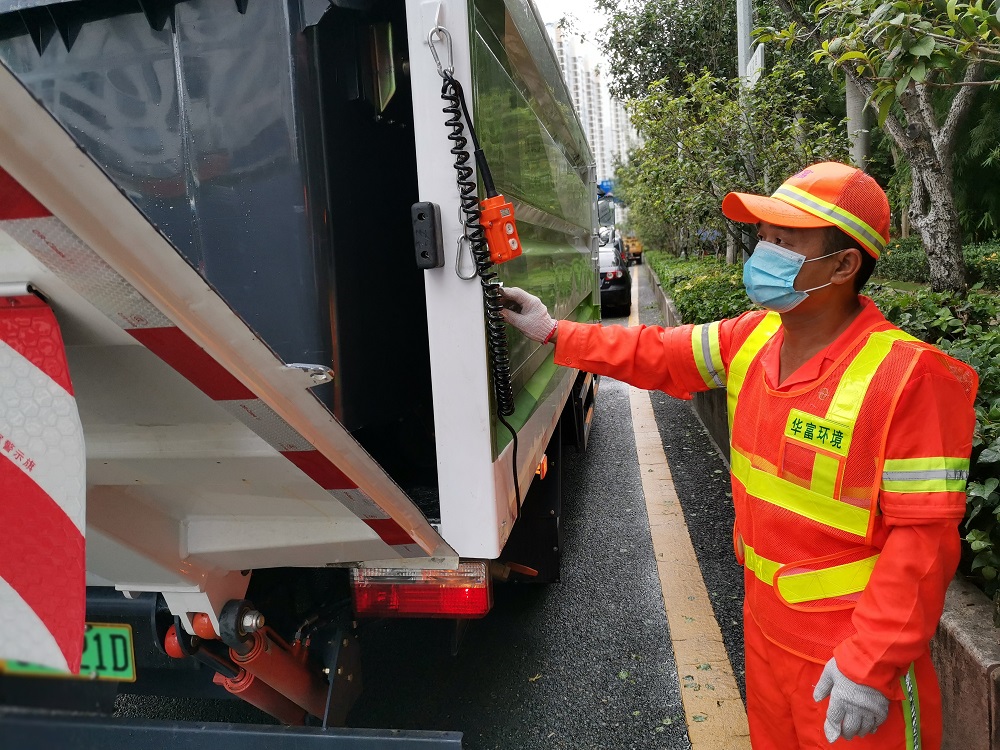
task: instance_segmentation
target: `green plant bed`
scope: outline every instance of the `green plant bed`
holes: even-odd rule
[[[966,296],[935,292],[913,280],[893,280],[868,285],[863,292],[872,298],[889,320],[917,338],[939,346],[942,350],[977,369],[980,380],[975,406],[977,418],[967,494],[967,510],[961,528],[965,543],[962,569],[990,596],[995,598],[1000,590],[1000,422],[1000,297],[980,281]],[[682,321],[698,324],[734,316],[753,308],[742,286],[740,265],[728,266],[714,260],[680,260],[661,252],[649,251],[646,259],[668,295],[672,298]],[[991,267],[1000,255],[1000,247],[976,246],[968,250],[966,256],[978,254],[984,259],[979,267]]]
[[[929,264],[922,244],[918,236],[891,241],[877,263],[874,274],[875,279],[893,283],[906,282],[919,284],[928,283],[930,279]],[[981,284],[983,289],[992,290],[1000,290],[1000,241],[990,242],[966,246],[963,250],[963,256],[967,267],[970,285]]]

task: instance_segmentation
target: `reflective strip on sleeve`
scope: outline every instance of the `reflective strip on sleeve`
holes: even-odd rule
[[[878,553],[869,557],[853,562],[816,570],[779,576],[777,580],[778,591],[786,602],[793,604],[836,598],[864,591],[878,558]],[[745,546],[745,565],[760,580],[768,585],[773,585],[776,575],[782,564],[762,558],[751,547]]]
[[[869,510],[848,504],[803,487],[753,467],[749,458],[733,448],[731,452],[731,468],[733,477],[742,483],[747,493],[768,503],[785,509],[810,520],[862,537],[866,537],[869,523]]]
[[[772,197],[794,206],[835,225],[870,249],[877,258],[885,248],[886,242],[878,232],[854,214],[798,188],[784,184],[774,193]]]
[[[927,457],[908,459],[887,459],[884,464],[881,487],[883,491],[901,493],[964,492],[969,473],[969,459],[956,457]]]
[[[771,311],[760,321],[739,349],[730,364],[727,378],[727,406],[730,434],[732,433],[733,421],[739,394],[744,382],[751,363],[757,354],[781,325],[780,314]]]
[[[694,326],[692,333],[692,347],[694,359],[702,378],[707,386],[711,388],[718,388],[725,387],[726,383],[725,369],[721,354],[720,338],[719,333],[720,325],[719,321],[708,324]]]

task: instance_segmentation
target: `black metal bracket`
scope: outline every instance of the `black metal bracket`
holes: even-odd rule
[[[231,600],[224,605],[219,615],[220,633],[220,640],[239,654],[247,654],[252,648],[252,636],[247,633],[242,624],[244,614],[253,609],[253,604],[246,600]]]
[[[442,268],[445,261],[443,246],[440,209],[437,204],[429,202],[419,202],[412,205],[411,211],[417,267],[422,269]]]

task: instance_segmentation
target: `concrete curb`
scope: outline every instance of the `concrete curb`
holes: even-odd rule
[[[944,724],[942,750],[989,750],[1000,747],[1000,631],[992,628],[994,606],[991,601],[973,584],[956,577],[949,587],[942,616],[936,633],[931,642],[931,651],[941,687]],[[695,395],[693,407],[728,465],[728,427],[725,392],[720,389]],[[648,282],[657,290],[655,295],[666,326],[679,325],[681,321],[672,302],[660,286],[658,279],[648,264],[643,264]]]

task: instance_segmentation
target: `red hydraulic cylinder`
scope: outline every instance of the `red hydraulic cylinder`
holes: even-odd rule
[[[264,712],[273,716],[286,725],[299,726],[305,723],[306,712],[304,708],[241,666],[235,677],[229,678],[217,672],[213,678],[213,682]],[[171,625],[165,636],[164,647],[169,656],[176,658],[184,658],[189,655],[182,649],[176,628]],[[258,650],[269,647],[272,651],[287,654],[262,634],[256,633],[254,647],[246,658],[253,657]],[[194,621],[195,629],[215,635],[207,616],[197,615]],[[289,654],[289,657],[299,670],[305,671],[306,667]],[[267,659],[257,657],[255,664],[268,663]],[[325,709],[325,692],[321,706]],[[275,674],[283,674],[278,669],[274,669]],[[300,683],[304,679],[299,677]]]
[[[327,687],[317,673],[310,670],[290,647],[285,646],[276,635],[271,638],[269,628],[252,633],[253,644],[249,652],[242,656],[231,648],[230,657],[235,663],[314,716],[322,718],[325,712],[327,703]]]
[[[305,721],[305,710],[242,668],[236,678],[229,679],[220,674],[215,674],[213,681],[231,693],[261,710],[273,716],[286,725],[295,726],[303,725]]]

